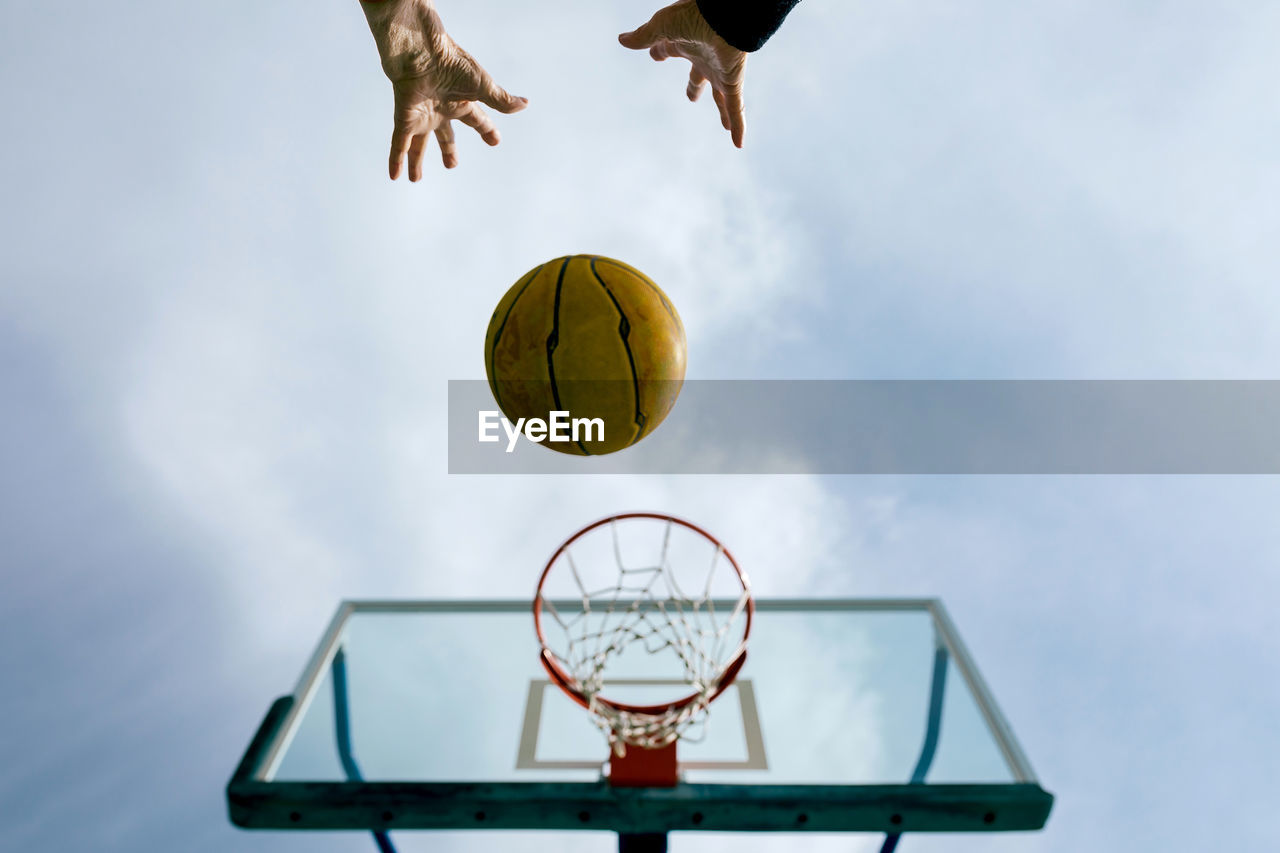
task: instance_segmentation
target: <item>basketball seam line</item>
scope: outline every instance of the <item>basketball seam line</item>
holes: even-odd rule
[[[663,306],[683,332],[683,324],[666,294],[642,273],[638,270],[613,259],[602,256],[592,256],[593,261],[598,260],[606,262],[627,272],[635,274],[637,278],[654,292]]]
[[[559,329],[560,319],[559,315],[564,277],[572,257],[564,258],[558,275],[553,306],[553,323],[551,332],[546,341],[547,364],[549,381],[555,410],[562,410],[555,374],[554,361],[554,351],[559,342]],[[586,449],[582,448],[585,454],[590,455]]]
[[[498,329],[495,333],[493,343],[490,349],[489,364],[486,365],[491,387],[495,397],[495,401],[501,410],[503,408],[497,380],[496,363],[496,351],[511,315],[517,303],[547,263],[543,263],[537,266],[530,272],[526,274],[523,285],[508,308]]]
[[[636,427],[636,434],[631,443],[639,440],[644,434],[645,416],[641,409],[638,375],[634,355],[630,346],[629,335],[620,337],[627,355],[632,377],[635,415],[633,421]],[[592,256],[589,266],[592,273],[618,312],[621,321],[627,323],[628,332],[633,328],[625,312],[607,284],[596,269],[596,258]]]

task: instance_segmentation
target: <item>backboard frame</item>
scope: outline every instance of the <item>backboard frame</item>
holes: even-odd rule
[[[1041,785],[939,599],[756,599],[756,611],[915,610],[927,612],[934,623],[940,658],[952,660],[971,693],[1009,768],[1012,783],[829,785],[795,784],[742,785],[681,782],[673,788],[613,788],[606,782],[500,781],[364,781],[354,763],[345,760],[349,781],[286,781],[273,779],[298,719],[315,698],[326,673],[341,661],[343,632],[352,615],[366,613],[469,613],[530,612],[529,600],[348,601],[341,603],[292,693],[274,701],[226,788],[231,821],[242,828],[330,830],[456,829],[601,830],[630,835],[673,831],[860,832],[975,832],[1039,830],[1045,826],[1054,798]]]

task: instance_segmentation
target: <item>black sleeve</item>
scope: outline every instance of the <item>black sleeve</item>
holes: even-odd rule
[[[695,0],[699,10],[715,32],[731,45],[741,50],[749,52],[758,50],[778,29],[787,15],[799,0]]]

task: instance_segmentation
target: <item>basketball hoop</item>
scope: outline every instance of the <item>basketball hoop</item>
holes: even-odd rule
[[[541,647],[541,662],[553,682],[578,704],[587,709],[608,738],[612,753],[609,778],[614,785],[676,785],[675,743],[704,724],[709,704],[728,688],[744,665],[754,606],[747,577],[728,550],[715,537],[691,523],[662,513],[637,512],[616,515],[596,521],[574,534],[555,551],[541,574],[533,605],[535,627]],[[639,646],[651,656],[672,655],[679,663],[678,683],[689,691],[670,700],[646,704],[629,703],[607,696],[610,667],[626,649]],[[574,552],[593,541],[598,554],[611,553],[613,581],[594,588],[584,578],[603,571],[597,558],[590,567],[575,562]],[[548,595],[548,579],[570,580],[581,601],[581,611],[561,613]],[[625,527],[629,538],[651,538],[652,559],[629,565],[621,539]],[[730,585],[737,597],[731,608],[718,607],[712,594],[715,585]]]

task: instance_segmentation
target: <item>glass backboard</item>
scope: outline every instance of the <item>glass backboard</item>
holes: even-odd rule
[[[1043,827],[1054,799],[1039,783],[940,602],[928,599],[904,600],[757,600],[747,659],[736,682],[712,704],[706,723],[679,743],[680,783],[673,788],[613,788],[601,776],[610,748],[589,715],[552,684],[540,664],[529,601],[344,602],[293,691],[275,702],[227,788],[232,821],[245,828],[342,829],[609,829],[623,834],[662,833],[674,830],[876,832],[1033,830]],[[657,670],[620,686],[639,698],[672,688]],[[560,600],[555,607],[569,613],[581,603]]]

